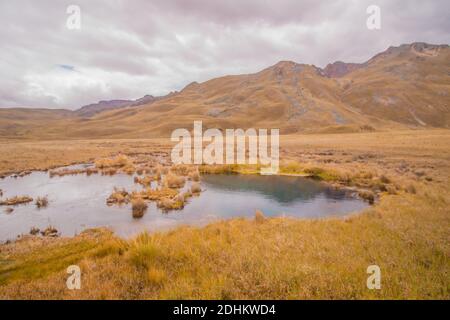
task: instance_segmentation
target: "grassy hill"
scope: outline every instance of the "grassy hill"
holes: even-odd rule
[[[338,62],[323,69],[310,65],[299,64],[291,61],[283,61],[254,74],[225,76],[200,83],[192,83],[179,92],[147,104],[104,111],[89,117],[80,117],[69,111],[0,110],[0,131],[8,136],[35,138],[140,138],[169,135],[173,129],[183,127],[191,128],[194,120],[203,120],[205,127],[234,128],[280,128],[282,135],[297,132],[358,132],[390,129],[450,127],[450,49],[448,45],[432,45],[421,43],[414,43],[390,48],[362,64],[349,64]],[[14,116],[17,111],[17,117],[22,116],[19,124]]]

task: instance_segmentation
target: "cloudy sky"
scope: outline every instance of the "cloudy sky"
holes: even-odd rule
[[[291,60],[323,67],[332,61],[362,62],[390,46],[419,41],[437,44],[450,44],[450,2],[446,0],[423,1],[415,0],[332,0],[328,1],[308,0],[141,0],[93,0],[87,1],[35,0],[0,0],[0,44],[0,107],[16,107],[75,108],[104,99],[136,99],[146,94],[163,95],[183,87],[193,81],[199,82],[223,75],[256,72],[281,60]],[[370,30],[366,27],[367,7],[373,3],[381,8],[381,30]],[[66,20],[72,16],[66,12],[69,5],[77,5],[81,10],[81,29],[68,29]]]

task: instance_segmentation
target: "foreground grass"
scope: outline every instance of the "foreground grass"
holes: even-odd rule
[[[308,174],[330,182],[373,190],[381,197],[377,204],[364,212],[343,219],[299,220],[282,218],[249,220],[237,219],[215,223],[202,228],[182,227],[170,232],[149,235],[144,233],[134,240],[124,241],[103,230],[88,231],[74,238],[49,239],[31,238],[0,246],[0,298],[9,299],[47,298],[64,299],[165,299],[169,298],[180,299],[306,299],[376,298],[391,299],[450,299],[450,289],[450,216],[448,208],[450,204],[450,130],[426,130],[390,133],[288,136],[282,138],[282,172],[288,174]],[[0,154],[0,171],[21,170],[65,164],[69,161],[83,161],[94,156],[106,156],[119,151],[126,153],[147,152],[159,144],[147,141],[73,141],[62,147],[50,142],[13,144],[8,142],[0,145],[7,152]],[[66,288],[66,268],[72,264],[80,265],[82,272],[82,289],[71,291]],[[381,290],[367,290],[367,267],[373,264],[379,265],[382,273]],[[232,167],[231,172],[250,173],[239,167]],[[41,150],[49,150],[49,157]]]
[[[140,298],[163,299],[274,299],[407,298],[428,298],[449,299],[449,217],[448,212],[449,196],[446,190],[425,187],[417,194],[385,195],[378,206],[368,209],[365,213],[344,219],[300,220],[282,218],[255,220],[236,219],[212,224],[202,228],[183,227],[171,232],[151,235],[143,234],[131,241],[120,241],[106,231],[92,231],[72,239],[60,239],[34,250],[20,250],[29,240],[4,246],[0,256],[0,298],[80,298],[97,299],[110,298],[133,299]],[[82,289],[77,291],[67,290],[65,284],[67,276],[65,269],[71,264],[78,264],[82,271]],[[379,265],[382,272],[382,290],[368,290],[366,286],[366,268],[373,263]]]

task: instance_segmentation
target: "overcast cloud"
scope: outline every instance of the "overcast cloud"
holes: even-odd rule
[[[256,72],[281,60],[291,60],[323,67],[328,63],[338,60],[349,62],[362,62],[390,46],[419,41],[437,44],[450,44],[450,1],[338,0],[323,1],[313,0],[241,0],[237,1],[197,0],[142,0],[114,1],[0,0],[0,74],[0,107],[18,107],[75,108],[104,99],[136,99],[146,94],[163,95],[183,87],[193,81],[199,82],[223,75]],[[371,3],[381,7],[381,30],[368,30],[366,26],[367,16],[366,9]],[[67,15],[66,10],[69,5],[78,5],[81,9],[81,30],[69,30],[66,26]]]

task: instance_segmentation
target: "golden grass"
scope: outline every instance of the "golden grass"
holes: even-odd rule
[[[164,198],[160,199],[157,203],[157,207],[161,209],[166,212],[173,210],[178,210],[183,208],[185,204],[185,199],[186,198],[177,196],[174,198]]]
[[[107,198],[106,203],[109,205],[115,204],[119,204],[128,203],[129,201],[129,193],[124,189],[122,189],[114,188],[114,190],[112,194]]]
[[[43,197],[38,197],[35,202],[35,205],[39,208],[44,208],[48,206],[49,202],[47,197],[45,196]]]
[[[10,259],[8,264],[28,264],[14,269],[13,273],[6,275],[5,266],[0,267],[0,278],[4,283],[0,291],[0,298],[82,298],[197,299],[312,299],[435,298],[448,299],[449,246],[448,215],[449,198],[441,195],[445,190],[426,187],[420,195],[385,196],[379,205],[360,215],[351,216],[346,219],[298,220],[285,218],[265,219],[263,223],[244,219],[236,219],[212,224],[202,228],[185,227],[163,234],[143,234],[129,242],[118,251],[108,248],[105,254],[93,256],[92,252],[117,240],[112,236],[92,246],[91,242],[76,238],[66,241],[67,250],[49,247],[44,254],[46,261],[39,256],[17,255]],[[83,289],[78,292],[64,289],[65,266],[78,263],[83,271]],[[368,290],[366,286],[366,267],[372,264],[378,264],[382,271],[382,290]],[[52,259],[59,252],[68,254],[64,264]],[[114,274],[113,278],[104,279],[104,273]]]
[[[201,185],[197,182],[193,182],[191,185],[190,192],[191,190],[192,194],[199,194],[201,191]]]
[[[168,172],[163,178],[163,184],[165,187],[172,188],[182,188],[184,185],[186,180],[184,177],[176,175],[171,172]]]
[[[133,199],[131,203],[132,205],[132,214],[133,218],[142,218],[144,215],[148,207],[144,200],[140,198],[135,198],[137,199]]]
[[[5,199],[5,200],[0,201],[0,205],[12,206],[13,205],[25,204],[33,201],[33,198],[32,198],[28,196],[16,196],[14,197]]]
[[[135,239],[124,241],[100,230],[72,238],[22,240],[18,242],[0,246],[0,298],[77,299],[342,299],[449,299],[450,246],[449,183],[450,164],[449,131],[430,131],[416,132],[322,135],[282,137],[282,167],[286,174],[310,172],[329,182],[368,190],[377,194],[379,201],[362,213],[340,218],[302,220],[279,218],[234,219],[211,224],[201,228],[183,227],[164,233],[142,234]],[[67,290],[65,286],[65,268],[71,264],[78,264],[82,270],[82,290]],[[366,286],[367,266],[378,264],[382,271],[381,290],[368,290]],[[134,195],[146,194],[155,200],[165,197],[172,199],[178,196],[176,190],[167,188],[158,190],[145,190]],[[225,169],[230,173],[240,171],[237,167]]]
[[[141,177],[137,176],[134,178],[134,182],[141,185],[145,187],[149,187],[154,179],[154,177],[146,175],[147,176]]]
[[[266,219],[263,213],[259,210],[258,209],[255,213],[255,222],[259,224],[264,223],[264,222]]]
[[[102,169],[114,167],[125,167],[131,165],[131,160],[125,155],[121,154],[113,158],[103,158],[95,161],[95,166],[100,169]]]
[[[200,181],[200,174],[197,168],[196,170],[189,173],[189,179],[193,181],[197,181],[196,182]]]

